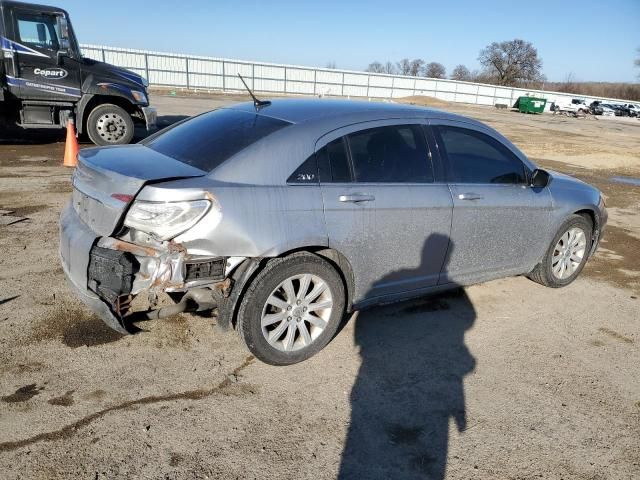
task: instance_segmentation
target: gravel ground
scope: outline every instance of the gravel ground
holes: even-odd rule
[[[0,228],[0,473],[2,479],[237,478],[328,479],[332,478],[567,479],[640,479],[640,323],[640,187],[609,181],[612,176],[640,177],[640,123],[523,115],[479,107],[449,105],[449,109],[484,120],[499,129],[540,164],[575,175],[597,185],[606,195],[611,217],[602,247],[575,283],[561,290],[546,289],[522,277],[496,281],[420,300],[367,310],[353,315],[327,348],[309,361],[282,369],[258,363],[245,351],[234,333],[217,333],[211,319],[187,315],[146,324],[144,333],[121,338],[86,311],[67,289],[57,257],[57,219],[70,191],[70,172],[62,167],[63,143],[56,133],[0,143],[0,209],[28,219]],[[155,97],[164,124],[238,99],[234,97]]]

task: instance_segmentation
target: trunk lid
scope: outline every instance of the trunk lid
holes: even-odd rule
[[[110,147],[83,149],[78,156],[78,165],[73,174],[73,207],[82,220],[97,234],[103,236],[111,235],[119,225],[121,216],[131,202],[127,197],[134,198],[145,184],[161,181],[204,176],[206,172],[154,151],[142,145],[127,145]]]

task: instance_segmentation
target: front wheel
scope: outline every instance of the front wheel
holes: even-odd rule
[[[103,104],[92,110],[87,119],[87,133],[91,141],[98,146],[119,145],[130,143],[134,135],[134,122],[130,115],[122,108],[116,105],[110,104]]]
[[[343,281],[334,267],[322,257],[306,252],[301,252],[282,258],[272,259],[250,284],[241,301],[238,313],[237,329],[246,346],[259,360],[272,365],[288,365],[300,362],[314,355],[327,345],[337,330],[343,315],[345,303],[345,291]]]
[[[562,226],[552,242],[541,263],[536,266],[529,276],[530,279],[547,287],[556,288],[565,286],[573,282],[581,272],[588,258],[591,242],[593,227],[590,220],[578,214],[571,216]]]

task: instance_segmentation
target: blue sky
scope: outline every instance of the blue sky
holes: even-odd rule
[[[449,73],[456,64],[465,64],[472,70],[479,67],[477,57],[481,48],[492,42],[520,38],[532,42],[543,60],[543,71],[550,81],[563,81],[571,72],[575,80],[614,81],[638,81],[638,69],[633,64],[640,41],[640,0],[539,0],[532,2],[497,0],[462,0],[440,1],[398,0],[342,1],[334,0],[210,1],[200,0],[137,2],[121,0],[98,2],[83,0],[43,0],[69,10],[80,43],[87,43],[182,53],[323,67],[334,61],[338,68],[361,70],[374,60],[383,61],[417,57],[443,63]]]

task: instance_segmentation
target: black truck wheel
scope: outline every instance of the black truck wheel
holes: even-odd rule
[[[134,123],[130,115],[122,108],[116,105],[110,104],[103,104],[93,109],[89,115],[87,122],[87,133],[91,141],[95,144],[100,146],[113,145],[120,145],[130,143],[134,135]]]

